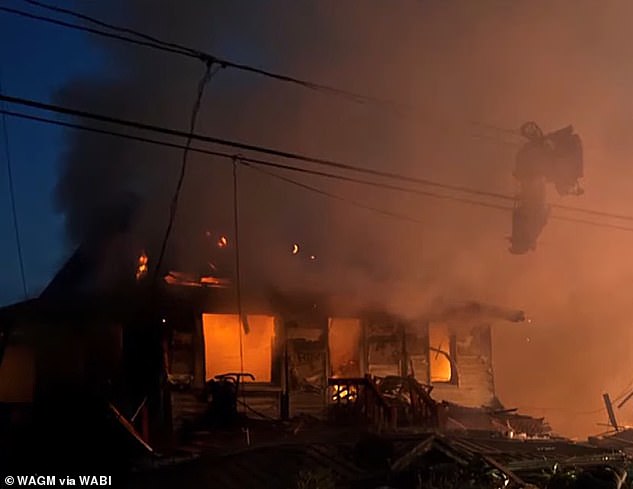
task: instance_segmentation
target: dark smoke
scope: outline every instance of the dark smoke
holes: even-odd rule
[[[249,75],[222,69],[210,83],[200,114],[199,132],[497,192],[512,193],[513,148],[494,139],[474,140],[472,120],[514,129],[527,120],[535,120],[548,131],[573,123],[586,147],[586,196],[565,203],[624,211],[630,207],[631,98],[629,91],[633,77],[629,62],[633,47],[628,20],[633,12],[630,1],[497,1],[311,2],[294,0],[259,3],[234,1],[160,3],[138,0],[89,6],[95,15],[156,35],[253,64],[371,95],[401,101],[419,108],[404,118],[383,107],[360,105]],[[475,299],[524,309],[535,318],[532,327],[500,325],[495,334],[496,386],[504,402],[547,416],[560,431],[575,435],[600,430],[595,424],[606,419],[599,411],[602,390],[617,395],[628,383],[633,362],[629,350],[629,319],[633,312],[628,290],[632,278],[631,237],[624,232],[550,221],[535,254],[514,257],[507,253],[510,213],[313,179],[309,183],[364,203],[397,211],[423,221],[423,225],[400,222],[312,194],[244,168],[240,169],[242,238],[246,284],[271,283],[287,288],[314,288],[374,303],[414,316],[436,299]],[[56,195],[57,204],[66,217],[69,238],[76,244],[95,231],[101,210],[131,193],[141,200],[135,230],[153,250],[165,226],[181,155],[179,151],[71,132]],[[185,129],[203,67],[198,62],[97,39],[112,65],[112,79],[78,80],[59,93],[58,101],[80,108]],[[214,245],[204,234],[231,236],[232,199],[230,162],[192,154],[168,258],[170,268],[204,271]],[[297,257],[289,253],[294,242],[302,246]]]

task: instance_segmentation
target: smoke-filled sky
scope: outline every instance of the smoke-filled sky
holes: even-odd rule
[[[104,19],[239,61],[376,97],[395,100],[412,108],[404,117],[385,106],[362,104],[228,69],[220,70],[208,85],[200,112],[198,132],[453,184],[509,194],[516,189],[511,173],[515,147],[502,132],[487,131],[488,138],[476,139],[477,121],[512,130],[527,120],[535,120],[548,132],[572,123],[585,144],[585,196],[561,199],[551,190],[550,201],[628,214],[631,203],[633,132],[633,37],[628,24],[633,14],[631,1],[382,1],[156,2],[138,0],[92,4],[67,2]],[[504,404],[547,417],[556,430],[572,436],[602,431],[601,393],[621,394],[633,377],[629,320],[633,313],[628,287],[633,278],[632,233],[551,220],[533,254],[518,256],[508,254],[509,212],[296,175],[287,176],[355,201],[414,217],[420,224],[379,215],[240,168],[239,173],[242,236],[246,284],[270,282],[284,288],[310,287],[381,304],[397,312],[415,316],[434,299],[474,299],[524,309],[534,319],[530,325],[497,325],[493,339],[497,390]],[[27,264],[46,259],[51,272],[67,251],[100,224],[94,217],[132,192],[142,200],[135,229],[151,249],[164,228],[181,158],[181,151],[9,121],[10,131],[18,141],[30,140],[14,149],[16,164],[38,168],[38,189],[21,174],[22,207],[40,206],[40,212],[22,211],[26,229],[54,229],[62,215],[65,234],[24,234]],[[54,101],[79,108],[186,130],[203,65],[193,60],[3,17],[2,24],[12,23],[9,37],[21,56],[4,47],[3,70],[8,93]],[[233,235],[231,162],[192,153],[170,248],[169,265],[182,269],[204,269],[212,246],[204,233]],[[53,68],[24,59],[41,59],[43,46],[46,42],[46,59],[58,59]],[[11,237],[9,211],[2,210],[3,235]],[[2,241],[6,256],[15,256],[8,239]],[[301,243],[301,254],[291,256],[292,243]],[[617,412],[624,423],[630,406]],[[19,294],[17,272],[10,287]]]

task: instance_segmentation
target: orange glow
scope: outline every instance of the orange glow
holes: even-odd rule
[[[274,317],[261,315],[248,315],[249,333],[244,335],[243,329],[238,319],[238,315],[230,314],[202,314],[205,346],[206,380],[212,379],[216,375],[232,372],[240,372],[240,335],[242,335],[244,372],[254,374],[256,382],[271,382],[272,353],[272,345],[274,337]]]
[[[220,248],[226,248],[228,245],[228,240],[225,236],[221,236],[218,241],[216,245]]]
[[[137,262],[136,279],[137,281],[142,279],[147,274],[148,270],[148,257],[144,250],[138,258]]]
[[[299,252],[299,245],[295,243],[293,246],[292,253],[294,255],[298,254]]]
[[[347,401],[352,402],[356,400],[357,396],[357,387],[351,384],[349,387],[342,385],[334,385],[331,399],[333,402],[342,401]]]
[[[360,356],[360,346],[361,324],[359,319],[353,318],[330,318],[329,323],[329,333],[328,337],[331,373],[332,377],[358,377],[361,375],[359,362]]]
[[[430,378],[431,382],[450,382],[452,374],[451,364],[447,356],[450,354],[450,334],[448,325],[441,323],[429,323],[429,344],[430,348],[429,352],[430,362]]]

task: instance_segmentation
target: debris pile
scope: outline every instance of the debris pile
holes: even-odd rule
[[[579,444],[564,440],[520,440],[481,435],[449,436],[435,434],[422,441],[393,464],[389,486],[395,488],[429,487],[438,488],[502,488],[509,487],[553,489],[592,488],[619,488],[630,487],[627,475],[631,468],[631,459],[622,452]]]
[[[550,436],[551,428],[544,418],[536,418],[518,413],[516,409],[470,408],[447,402],[443,402],[438,405],[443,420],[443,428],[450,431],[461,430],[499,432],[510,438],[529,438]]]

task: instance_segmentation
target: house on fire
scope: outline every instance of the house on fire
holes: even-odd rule
[[[115,246],[116,264],[109,261],[113,247],[82,246],[39,298],[0,310],[0,404],[7,420],[24,413],[44,413],[44,419],[54,424],[55,416],[83,416],[90,411],[80,397],[92,398],[90,406],[107,406],[108,412],[140,434],[140,438],[151,443],[202,418],[209,406],[204,391],[208,382],[225,373],[250,373],[241,384],[240,411],[278,419],[306,415],[325,417],[331,404],[341,398],[343,385],[351,379],[415,378],[419,384],[432,386],[433,399],[470,407],[498,407],[493,376],[491,327],[494,323],[524,321],[523,312],[471,302],[439,306],[414,319],[344,302],[344,298],[304,295],[291,297],[280,294],[244,294],[239,316],[234,287],[227,280],[170,272],[161,278],[157,287],[148,273],[148,256],[137,246],[122,242]]]
[[[171,388],[173,422],[176,428],[202,412],[198,394],[207,381],[227,372],[248,372],[253,378],[245,378],[242,386],[245,409],[272,418],[292,417],[306,414],[322,418],[343,384],[335,379],[361,379],[367,377],[414,377],[420,384],[433,386],[433,399],[467,407],[498,406],[495,393],[492,360],[491,325],[500,322],[519,322],[525,320],[522,312],[470,302],[441,307],[415,319],[408,319],[382,311],[335,304],[330,296],[291,298],[278,296],[245,307],[240,321],[231,288],[209,288],[200,304],[182,298],[192,296],[187,288],[204,289],[203,284],[190,280],[172,281],[172,293],[182,299],[164,318],[170,329],[167,364]]]

